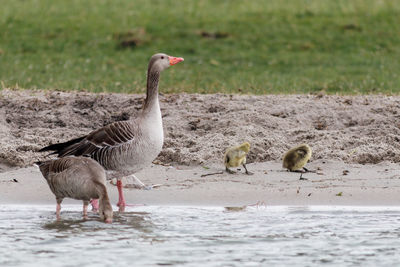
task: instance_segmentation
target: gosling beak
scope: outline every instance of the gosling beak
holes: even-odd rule
[[[178,57],[173,57],[169,56],[168,59],[169,57],[169,61],[171,66],[176,64],[182,61],[184,61],[184,58]]]

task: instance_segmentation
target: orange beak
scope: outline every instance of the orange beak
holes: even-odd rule
[[[182,61],[184,61],[184,58],[178,57],[173,57],[169,56],[169,59],[170,65],[174,65]]]

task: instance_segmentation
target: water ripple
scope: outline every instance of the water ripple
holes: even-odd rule
[[[86,221],[82,219],[80,206],[64,205],[61,222],[55,221],[54,206],[0,206],[0,266],[41,266],[47,264],[54,266],[114,266],[118,265],[149,266],[167,266],[171,265],[188,266],[256,266],[263,265],[286,266],[318,266],[322,264],[346,266],[360,265],[367,266],[395,266],[398,262],[397,256],[400,251],[400,208],[320,207],[281,207],[249,208],[235,212],[226,212],[224,208],[206,207],[142,207],[131,209],[124,213],[115,212],[113,224],[105,224],[99,220],[98,216],[91,213]]]

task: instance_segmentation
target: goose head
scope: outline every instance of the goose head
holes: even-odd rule
[[[112,210],[111,206],[107,207],[103,210],[99,210],[100,218],[106,223],[112,223],[113,214],[113,210]]]
[[[157,71],[160,72],[166,69],[171,66],[176,64],[182,61],[184,61],[184,59],[180,57],[175,57],[169,56],[163,53],[157,53],[151,57],[149,64],[149,70],[153,71]]]

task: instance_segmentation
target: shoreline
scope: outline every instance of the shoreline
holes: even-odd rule
[[[309,179],[305,181],[299,180],[299,173],[291,173],[282,170],[280,162],[269,162],[248,164],[248,169],[256,174],[250,176],[240,172],[232,175],[225,172],[220,174],[201,177],[201,175],[223,171],[222,165],[209,165],[206,170],[203,166],[171,166],[153,165],[140,172],[136,176],[147,185],[156,184],[162,184],[162,186],[148,190],[142,190],[130,188],[124,188],[124,193],[128,204],[134,204],[156,206],[232,206],[236,207],[255,204],[259,202],[269,206],[327,206],[400,206],[400,199],[398,195],[400,187],[400,175],[397,169],[397,164],[387,162],[373,165],[347,164],[337,161],[315,161],[307,165],[310,170],[319,169],[318,173],[307,173],[302,176]],[[37,167],[27,167],[0,173],[0,204],[55,204],[55,199],[45,180],[41,175]],[[107,182],[107,189],[114,209],[118,198],[117,187]],[[65,199],[64,204],[77,204],[81,201]],[[15,178],[19,182],[11,182]]]

